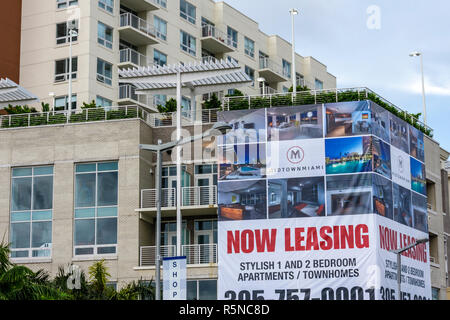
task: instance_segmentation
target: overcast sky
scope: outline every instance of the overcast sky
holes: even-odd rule
[[[260,30],[270,35],[277,34],[290,42],[291,36],[291,28],[289,8],[297,8],[300,12],[295,21],[296,51],[303,56],[312,56],[327,65],[329,72],[336,76],[338,88],[353,87],[368,87],[399,107],[413,113],[422,112],[422,103],[420,65],[420,58],[409,58],[409,53],[416,50],[423,52],[427,107],[427,124],[434,129],[434,137],[445,150],[450,150],[450,1],[445,0],[303,0],[226,0],[225,2],[258,22]],[[379,8],[379,21],[375,11],[369,9],[373,6]]]

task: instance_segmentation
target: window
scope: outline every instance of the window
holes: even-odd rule
[[[68,110],[68,95],[64,95],[66,96],[55,97],[54,102],[54,110],[57,111]],[[77,108],[77,96],[75,93],[73,96],[72,94],[71,109],[73,110]]]
[[[269,55],[268,55],[261,51],[259,51],[259,67],[260,69],[264,69],[268,68],[269,64]]]
[[[164,66],[167,64],[167,55],[155,49],[154,50],[154,63],[155,65]]]
[[[167,40],[167,22],[164,20],[156,16],[154,16],[154,25],[156,32],[156,36],[161,39],[163,40]]]
[[[159,105],[165,106],[167,100],[167,96],[166,95],[156,94],[158,95],[154,95],[154,105],[158,106]]]
[[[238,32],[232,28],[228,26],[227,26],[228,44],[229,45],[234,46],[232,47],[237,48],[238,44]]]
[[[176,231],[177,227],[176,222],[175,222],[169,221],[171,222],[162,222],[161,227],[161,245],[163,246],[176,246]],[[186,221],[182,221],[182,243],[183,245],[188,244],[190,243],[189,234],[189,230],[187,229],[187,225]],[[170,247],[168,248],[170,251]]]
[[[98,22],[98,43],[110,49],[112,49],[113,45],[113,28],[110,27],[106,25],[101,22]]]
[[[245,54],[253,58],[254,57],[255,45],[254,41],[246,37],[245,36],[244,42],[245,50]]]
[[[432,300],[439,300],[439,290],[440,292],[439,288],[432,287]]]
[[[75,168],[75,201],[74,224],[74,255],[92,255],[113,254],[117,254],[117,227],[118,205],[118,162],[103,162],[97,163],[77,164]]]
[[[52,224],[53,202],[53,166],[44,166],[40,167],[14,168],[12,172],[10,233],[11,253],[11,258],[27,258],[50,257],[52,244]]]
[[[187,280],[187,300],[217,300],[217,280]]]
[[[70,39],[69,32],[69,26],[78,24],[77,20],[74,20],[65,22],[61,23],[56,24],[56,41],[57,45],[62,44],[69,43]],[[73,35],[72,38],[72,42],[74,42],[78,40],[78,36]],[[75,31],[79,31],[76,28]]]
[[[217,164],[205,164],[203,165],[196,165],[195,168],[195,174],[196,176],[201,175],[211,175],[212,179],[212,181],[209,181],[208,185],[217,185]]]
[[[167,166],[162,168],[162,188],[176,188],[176,180],[177,170],[176,166]],[[188,172],[187,174],[186,167],[187,166],[182,166],[182,176],[181,174],[182,182],[182,187],[185,187],[190,186],[190,176]]]
[[[323,82],[318,79],[315,79],[315,89],[318,90],[322,90],[323,88]]]
[[[196,55],[196,38],[187,33],[183,31],[180,31],[180,44],[181,50],[182,50],[194,56]]]
[[[109,63],[99,58],[97,58],[97,80],[100,82],[110,85],[112,84],[112,64]]]
[[[96,105],[99,107],[107,107],[112,105],[112,101],[103,97],[97,95],[96,98]]]
[[[237,64],[238,64],[238,60],[230,56],[227,56],[227,61],[236,63]]]
[[[108,12],[113,13],[114,7],[114,0],[99,0],[98,2],[98,6],[102,9],[108,11]]]
[[[301,85],[299,86],[303,86],[305,85],[304,82],[304,76],[302,74],[298,73],[296,73],[296,81],[298,86]]]
[[[283,74],[284,76],[288,78],[291,78],[291,63],[283,59],[282,58]]]
[[[190,99],[183,96],[182,97],[181,105],[182,107],[182,115],[185,117],[191,117],[191,101]]]
[[[167,4],[166,0],[155,0],[156,3],[162,7],[165,8],[167,7]]]
[[[285,85],[284,87],[283,85],[282,90],[284,93],[288,93],[289,91],[289,87],[288,89]]]
[[[245,66],[245,73],[251,78],[252,82],[252,86],[254,86],[255,83],[254,78],[255,80],[254,70],[251,68],[247,66]]]
[[[69,58],[61,60],[59,60],[55,61],[55,82],[59,82],[68,80],[69,78]],[[77,77],[77,69],[78,62],[77,57],[73,57],[72,60],[72,79],[76,79]]]
[[[57,0],[57,8],[60,9],[70,7],[70,6],[74,6],[78,5],[78,0]]]
[[[196,22],[196,7],[184,0],[180,0],[180,17],[181,17],[193,24],[197,23]]]

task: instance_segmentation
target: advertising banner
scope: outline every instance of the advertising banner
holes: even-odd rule
[[[397,299],[397,256],[395,251],[428,236],[423,135],[416,129],[370,101],[352,102],[221,112],[218,120],[229,123],[234,129],[218,141],[218,165],[219,169],[218,198],[218,298],[228,300],[281,299],[352,300]],[[401,263],[402,299],[431,299],[431,288],[428,244],[421,244],[403,254]]]
[[[163,300],[186,300],[187,289],[186,278],[186,265],[187,267],[186,259],[186,255],[181,257],[169,257],[163,258]]]

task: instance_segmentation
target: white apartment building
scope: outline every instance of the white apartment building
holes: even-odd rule
[[[139,66],[185,63],[215,59],[235,59],[254,81],[252,85],[238,89],[249,95],[260,94],[263,87],[267,93],[287,91],[292,85],[292,75],[296,75],[298,84],[306,85],[311,89],[336,88],[336,77],[329,73],[326,66],[312,57],[296,56],[296,71],[292,70],[291,44],[277,35],[268,35],[260,31],[258,23],[225,3],[208,0],[43,0],[23,0],[21,49],[20,84],[38,96],[41,101],[59,109],[67,108],[69,91],[69,64],[70,38],[68,34],[69,27],[76,26],[79,35],[72,38],[72,108],[80,108],[84,102],[96,101],[100,106],[137,104],[154,111],[157,104],[163,104],[169,97],[160,95],[155,97],[137,96],[132,85],[118,84],[118,68],[131,68]],[[188,97],[183,97],[182,105],[186,112],[193,105]],[[201,103],[204,97],[198,97],[196,107],[201,109]]]

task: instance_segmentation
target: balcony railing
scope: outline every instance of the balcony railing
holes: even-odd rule
[[[120,15],[120,27],[131,27],[140,31],[149,36],[154,37],[156,35],[154,26],[150,24],[145,20],[131,13],[124,13]]]
[[[276,73],[277,74],[282,76],[285,77],[284,73],[283,75],[283,70],[282,66],[278,64],[269,58],[261,57],[259,59],[259,70],[268,69]]]
[[[181,195],[182,207],[189,207],[212,206],[217,205],[217,186],[212,185],[210,186],[183,187],[181,191]],[[141,209],[156,209],[156,205],[157,189],[143,189],[141,192]],[[161,191],[161,208],[176,208],[176,188],[163,188]]]
[[[125,64],[133,64],[141,67],[152,66],[153,64],[149,58],[148,58],[144,55],[132,49],[128,48],[120,50],[120,63]]]
[[[201,111],[201,115],[199,115],[200,119],[197,116],[195,120],[192,112],[182,115],[182,126],[186,126],[193,125],[197,119],[203,124],[209,124],[217,122],[217,113],[221,110],[217,109],[205,109]],[[177,112],[171,113],[154,113],[149,116],[149,124],[153,127],[175,127],[177,122]]]
[[[196,244],[192,245],[182,245],[182,256],[186,256],[187,260],[187,264],[193,265],[204,264],[217,263],[217,244]],[[156,246],[141,246],[140,249],[140,267],[151,266],[155,266],[156,258]],[[176,256],[176,246],[172,245],[167,246],[161,246],[160,251],[160,256],[163,258]]]
[[[125,85],[119,85],[119,100],[125,100],[134,101],[147,107],[152,107],[153,105],[153,98],[149,95],[139,95],[135,93],[136,88],[132,85],[128,84],[123,84]]]
[[[369,89],[364,87],[359,88],[333,89],[312,90],[304,91],[298,91],[295,95],[290,92],[265,95],[258,95],[234,97],[224,97],[222,107],[225,111],[232,110],[266,108],[285,106],[314,104],[331,103],[366,100],[371,100],[395,115],[409,123],[432,138],[434,130],[420,121],[411,114],[390,102]]]
[[[230,48],[225,51],[228,52],[232,51],[236,48],[236,44],[230,36],[226,33],[218,29],[214,26],[208,24],[204,24],[202,27],[202,37],[205,38],[211,37],[229,47]]]

